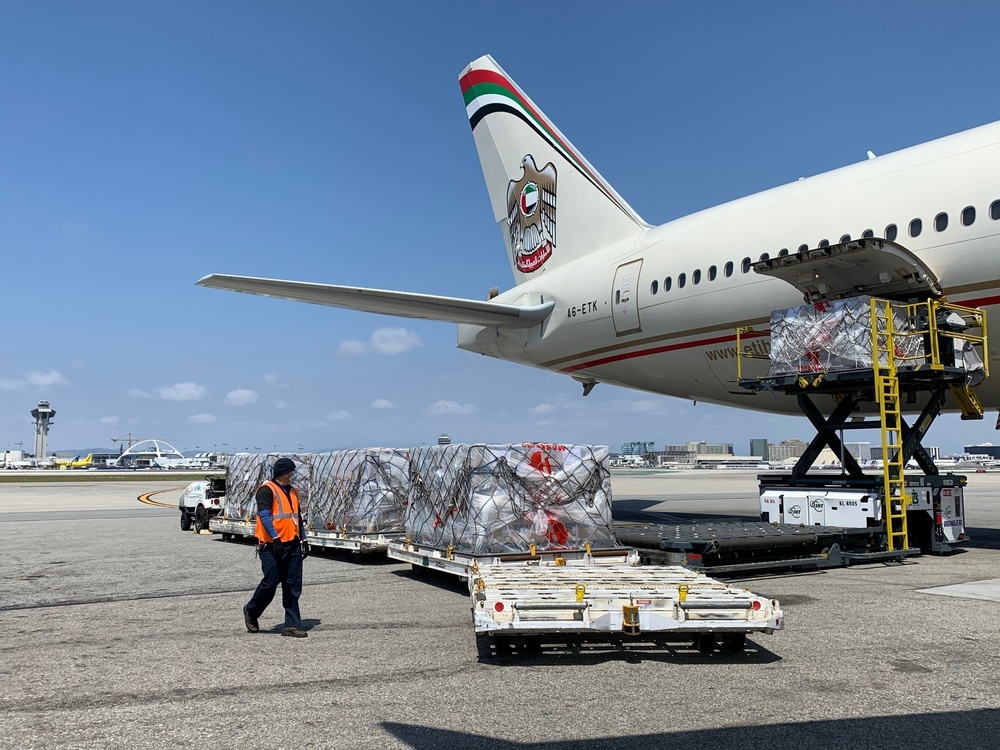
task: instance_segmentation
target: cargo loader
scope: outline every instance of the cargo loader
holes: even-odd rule
[[[988,376],[986,318],[982,309],[947,303],[936,276],[917,256],[892,241],[868,238],[762,260],[753,266],[755,272],[786,281],[801,292],[807,305],[772,312],[767,332],[745,327],[736,330],[737,371],[729,389],[790,397],[817,432],[790,473],[758,475],[761,522],[711,527],[664,527],[625,531],[620,538],[671,558],[725,572],[751,571],[783,566],[822,567],[880,560],[900,560],[922,553],[946,553],[966,542],[963,494],[967,477],[940,473],[922,442],[936,417],[947,407],[961,411],[962,419],[983,419],[983,410],[973,388]],[[844,448],[844,431],[875,429],[880,435],[881,468],[867,470]],[[841,462],[840,473],[813,470],[819,452],[828,447]],[[770,334],[769,345],[744,346],[744,341]],[[903,415],[906,410],[918,414],[910,424]],[[906,473],[912,461],[921,472]],[[753,363],[764,359],[766,369]]]

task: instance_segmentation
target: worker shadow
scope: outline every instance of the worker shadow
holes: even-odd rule
[[[614,637],[597,640],[592,639],[575,641],[569,639],[557,640],[543,635],[541,644],[528,641],[519,643],[516,638],[498,650],[495,643],[488,647],[489,638],[479,642],[479,660],[481,664],[500,667],[551,666],[594,666],[610,663],[634,664],[651,663],[668,663],[678,665],[715,664],[721,665],[764,666],[783,661],[780,656],[752,640],[747,639],[742,649],[734,651],[716,650],[709,653],[699,651],[693,638],[644,640],[627,637]]]
[[[935,750],[958,743],[965,749],[996,747],[995,739],[1000,731],[1000,709],[979,709],[973,710],[795,722],[791,721],[757,726],[743,725],[683,731],[625,735],[596,738],[584,736],[570,740],[511,741],[477,733],[413,724],[382,722],[379,727],[411,750],[465,749],[490,750],[631,750],[637,748],[740,748],[744,750],[773,750],[777,748],[857,748],[877,746],[885,750]],[[571,725],[561,731],[573,732]],[[969,727],[975,727],[975,735],[971,734]]]
[[[322,630],[322,620],[314,618],[302,618],[299,628],[300,629],[308,632],[314,629]],[[277,635],[281,635],[284,625],[285,624],[281,623],[268,629],[262,629],[261,632]]]

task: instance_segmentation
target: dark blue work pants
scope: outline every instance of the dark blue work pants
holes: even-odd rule
[[[285,545],[280,555],[276,557],[271,544],[260,545],[259,552],[263,577],[247,606],[248,613],[256,620],[260,617],[273,599],[277,588],[280,582],[282,589],[282,603],[285,610],[285,618],[284,627],[300,627],[301,620],[298,600],[302,590],[302,568],[303,558],[298,540]]]

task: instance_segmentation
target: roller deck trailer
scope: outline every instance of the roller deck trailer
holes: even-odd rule
[[[543,561],[521,565],[495,564],[478,566],[470,579],[473,618],[480,655],[503,654],[513,646],[520,651],[532,652],[545,644],[629,638],[658,642],[689,640],[703,653],[719,649],[742,652],[747,634],[774,632],[783,628],[783,614],[778,602],[679,566],[600,565],[569,561],[564,564]]]
[[[310,548],[347,550],[359,554],[384,552],[390,542],[397,539],[402,535],[381,533],[365,534],[336,531],[309,530],[307,536]],[[222,534],[224,539],[235,538],[255,539],[255,521],[217,517],[210,521],[209,528],[214,532]]]
[[[845,566],[854,563],[896,560],[920,553],[918,549],[888,551],[882,549],[885,533],[881,527],[862,528],[813,526],[768,523],[760,521],[738,521],[734,522],[688,524],[656,524],[616,528],[619,542],[636,547],[642,562],[679,565],[716,574],[738,574],[792,568],[816,569]]]
[[[385,552],[390,542],[400,539],[403,534],[389,533],[375,533],[367,534],[337,531],[323,531],[310,529],[307,533],[307,540],[310,548],[334,549],[347,550],[357,554],[363,554]]]
[[[563,561],[563,563],[626,564],[637,562],[639,557],[634,550],[623,548],[597,549],[584,548],[563,550],[532,550],[522,553],[492,553],[476,555],[447,548],[443,549],[418,545],[403,539],[389,541],[387,553],[390,558],[409,563],[418,571],[424,569],[437,570],[466,579],[471,575],[474,569],[492,565],[522,565],[531,563]]]
[[[255,521],[242,519],[229,518],[222,516],[216,516],[209,521],[209,529],[213,532],[222,534],[224,539],[237,538],[255,537]]]

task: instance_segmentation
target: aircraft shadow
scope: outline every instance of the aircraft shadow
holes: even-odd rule
[[[970,538],[970,542],[963,546],[968,548],[989,549],[1000,549],[1000,529],[977,527],[967,527],[966,532]]]
[[[761,750],[780,748],[858,748],[877,747],[881,750],[935,750],[952,745],[960,746],[964,750],[985,750],[995,748],[1000,725],[1000,709],[981,709],[979,710],[806,722],[736,727],[587,739],[513,742],[471,732],[454,731],[413,724],[382,722],[380,727],[413,750],[463,749],[492,750],[631,750],[638,748],[679,748]]]

